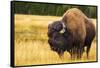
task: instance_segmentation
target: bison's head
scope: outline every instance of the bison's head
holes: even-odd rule
[[[68,44],[67,41],[67,36],[65,35],[67,35],[65,31],[66,31],[66,30],[61,21],[56,21],[54,22],[50,24],[49,23],[48,30],[48,36],[49,38],[48,43],[50,44],[51,50],[57,52],[59,56],[63,55],[63,54],[67,47],[65,46]],[[69,41],[68,40],[68,42],[69,42]]]
[[[56,21],[48,25],[48,37],[50,37],[50,38],[55,36],[55,34],[60,32],[64,33],[64,31],[65,31],[63,26],[61,22],[62,21]]]

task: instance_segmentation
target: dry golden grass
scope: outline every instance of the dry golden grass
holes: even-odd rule
[[[86,53],[83,54],[82,60],[72,60],[71,61],[70,56],[68,52],[65,52],[63,57],[62,59],[60,58],[59,57],[56,52],[51,51],[49,45],[47,41],[48,40],[47,33],[47,28],[48,24],[52,21],[58,20],[62,17],[48,16],[43,16],[29,15],[25,15],[15,14],[15,64],[16,66],[31,65],[49,64],[64,63],[80,62],[95,61],[96,61],[96,39],[93,41],[92,46],[90,52],[90,59],[87,60],[86,57]],[[95,24],[96,21],[97,20],[93,20]]]

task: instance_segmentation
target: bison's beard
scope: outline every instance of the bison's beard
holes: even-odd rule
[[[64,52],[66,49],[66,44],[67,46],[66,39],[62,36],[60,36],[56,38],[49,38],[48,42],[50,45],[51,50],[57,52],[59,56],[62,56]]]

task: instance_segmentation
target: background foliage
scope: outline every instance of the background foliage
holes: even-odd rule
[[[84,12],[88,17],[95,18],[97,17],[97,7],[95,6],[89,6],[75,5],[60,4],[43,3],[31,2],[20,2],[16,1],[12,4],[14,4],[14,12],[20,14],[28,14],[39,15],[43,15],[58,16],[62,16],[64,12],[68,10],[70,8],[80,8],[78,9],[82,10],[82,12]]]

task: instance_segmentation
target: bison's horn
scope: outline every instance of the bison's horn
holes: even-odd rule
[[[63,28],[66,28],[66,26],[62,20],[61,24],[62,22]]]
[[[60,33],[64,33],[65,31],[64,27],[60,32]]]
[[[60,32],[60,33],[64,33],[65,31],[65,27],[66,27],[63,21],[62,23],[61,21],[63,28]]]

